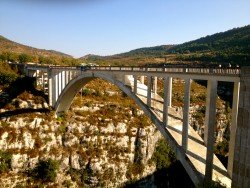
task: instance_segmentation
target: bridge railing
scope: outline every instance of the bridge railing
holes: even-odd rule
[[[92,70],[102,70],[121,71],[129,71],[148,72],[157,72],[176,73],[183,73],[202,74],[209,74],[228,75],[232,75],[236,76],[240,74],[240,69],[238,68],[197,68],[187,67],[189,68],[183,67],[166,67],[168,68],[162,67],[156,67],[158,68],[150,67],[125,67],[115,66],[117,67],[109,66],[94,66],[89,68]]]
[[[27,65],[27,68],[36,69],[43,68],[47,69],[68,70],[70,71],[75,70],[102,70],[107,71],[105,70],[118,71],[124,71],[145,72],[156,72],[177,73],[181,73],[186,74],[184,73],[201,74],[209,74],[224,75],[239,76],[240,74],[240,68],[229,68],[231,67],[223,68],[219,67],[215,68],[193,67],[182,67],[178,66],[176,67],[172,66],[162,67],[143,67],[135,66],[131,67],[127,66],[87,66],[83,69],[82,68],[82,66],[78,66],[74,67],[70,66],[45,66],[31,65]]]

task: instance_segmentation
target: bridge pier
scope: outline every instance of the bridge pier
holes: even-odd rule
[[[237,126],[238,109],[239,97],[240,82],[234,82],[233,100],[232,109],[232,120],[230,130],[230,135],[229,148],[228,165],[227,169],[230,177],[232,178],[233,168],[234,153],[235,147],[236,132]]]
[[[140,76],[140,80],[141,84],[144,84],[144,81],[145,77],[144,76]]]
[[[250,183],[250,67],[242,67],[241,72],[240,84],[239,103],[238,112],[237,125],[235,141],[233,168],[232,179],[232,187],[246,188],[249,187]]]
[[[182,147],[183,147],[185,151],[187,151],[188,143],[188,136],[189,120],[189,115],[190,99],[190,93],[191,79],[185,79],[184,97],[184,104],[183,115],[183,119],[182,136]]]
[[[152,78],[153,77],[149,76],[147,78],[147,104],[150,109],[151,107],[151,97],[152,83]]]
[[[157,77],[153,77],[152,80],[153,78],[153,93],[156,94],[157,94]]]
[[[169,99],[169,95],[171,88],[170,89],[169,79],[170,79],[169,77],[165,77],[164,80],[164,97],[163,112],[163,121],[164,127],[167,127],[168,123],[168,115]]]
[[[168,77],[168,84],[169,86],[167,99],[168,101],[168,106],[171,107],[172,105],[172,77]]]
[[[53,73],[51,72],[53,72],[51,68],[49,68],[48,71],[48,92],[49,98],[48,96],[49,100],[49,105],[52,106],[53,106],[53,96],[55,92],[53,92],[53,88],[54,80]]]
[[[134,77],[134,94],[137,94],[137,76],[136,75],[132,76]]]
[[[217,81],[215,80],[208,80],[207,89],[206,108],[205,121],[204,140],[205,143],[207,147],[206,159],[205,176],[205,182],[211,182],[212,180],[213,160],[213,154],[214,142],[215,138],[214,137],[214,132],[216,121],[216,108],[217,88]]]

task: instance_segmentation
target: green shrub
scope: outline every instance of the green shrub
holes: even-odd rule
[[[59,165],[57,161],[50,159],[46,160],[40,160],[37,165],[31,172],[31,176],[44,182],[54,182],[57,175],[57,170],[59,169]]]
[[[166,141],[162,139],[160,140],[159,140],[156,147],[152,157],[152,161],[156,164],[156,167],[157,169],[168,168],[176,159],[174,152],[172,151],[170,147],[166,142]]]
[[[6,172],[11,169],[11,165],[12,155],[10,153],[2,151],[0,151],[0,173]]]

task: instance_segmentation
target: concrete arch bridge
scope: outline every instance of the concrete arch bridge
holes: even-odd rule
[[[101,78],[117,86],[138,104],[139,106],[158,128],[161,133],[175,152],[177,157],[181,162],[194,183],[198,184],[211,181],[219,181],[229,187],[250,187],[250,81],[250,67],[236,68],[203,68],[195,67],[191,68],[179,67],[156,68],[150,67],[101,67],[97,66],[93,67],[65,67],[55,66],[51,67],[45,66],[28,65],[24,68],[27,76],[36,77],[38,86],[39,84],[49,96],[49,104],[59,113],[63,112],[68,110],[75,95],[88,82],[96,78]],[[234,84],[231,127],[230,134],[229,155],[228,166],[226,169],[213,153],[214,137],[214,133],[216,118],[216,109],[217,87],[218,81],[227,82],[231,82]],[[191,80],[207,80],[208,84],[207,87],[206,104],[204,140],[194,131],[190,125],[189,115],[190,101],[190,90]],[[180,78],[185,81],[184,92],[184,100],[183,115],[179,121],[171,121],[169,114],[175,114],[171,107],[172,89],[172,78]],[[164,96],[162,99],[157,93],[157,78],[164,79]],[[147,77],[147,84],[143,81]]]

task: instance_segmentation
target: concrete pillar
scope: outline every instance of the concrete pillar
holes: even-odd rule
[[[168,94],[167,101],[168,99],[168,106],[171,107],[172,105],[172,77],[169,77],[168,80],[169,84],[167,85],[169,85]]]
[[[232,120],[230,130],[230,136],[229,149],[228,166],[227,168],[229,176],[232,178],[233,168],[234,153],[235,145],[236,132],[237,126],[238,107],[239,99],[239,90],[240,84],[239,82],[235,82],[234,85],[233,97],[232,112]]]
[[[206,108],[205,124],[204,139],[205,142],[207,147],[206,159],[205,178],[205,182],[211,182],[212,178],[213,160],[213,156],[214,140],[215,140],[214,136],[214,132],[216,121],[216,108],[217,88],[217,81],[215,80],[208,80],[207,89]]]
[[[50,69],[48,69],[48,91],[49,105],[52,106],[53,106],[53,79],[52,70]]]
[[[147,78],[147,104],[150,108],[151,106],[151,97],[152,83],[152,78],[153,77],[149,76]]]
[[[138,76],[134,75],[134,94],[137,94],[137,77]]]
[[[59,83],[57,82],[59,82],[58,77],[58,72],[56,71],[55,77],[55,81],[53,85],[55,89],[55,100],[52,102],[55,102],[58,98],[59,87]]]
[[[140,76],[140,80],[141,84],[144,84],[144,78],[145,80],[144,76]]]
[[[44,75],[42,70],[41,72],[41,79],[42,89],[44,92]]]
[[[183,120],[182,137],[182,147],[183,147],[185,151],[187,151],[188,143],[188,135],[189,119],[189,115],[190,99],[190,92],[191,80],[189,79],[185,79],[184,97],[184,103],[183,116]]]
[[[57,75],[58,81],[58,87],[57,85],[58,89],[58,93],[57,100],[62,90],[61,85],[62,87],[62,85],[61,81],[62,83],[61,75],[61,71],[59,70]]]
[[[61,92],[65,87],[65,71],[62,71],[61,77],[62,79],[62,89]]]
[[[153,77],[153,93],[156,94],[157,92],[157,77]]]
[[[164,80],[164,97],[163,112],[163,123],[165,128],[168,124],[168,105],[169,107],[168,101],[169,103],[168,97],[170,88],[169,85],[169,77],[165,77]]]
[[[65,85],[67,85],[69,81],[69,71],[65,71]]]
[[[241,69],[240,84],[239,101],[238,112],[237,125],[235,142],[234,157],[233,166],[232,187],[247,188],[249,187],[250,183],[250,67],[242,67]]]
[[[69,71],[69,81],[73,80],[72,79],[72,71]]]

